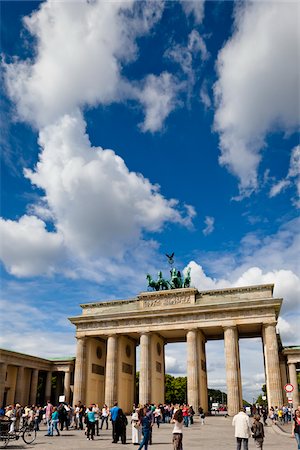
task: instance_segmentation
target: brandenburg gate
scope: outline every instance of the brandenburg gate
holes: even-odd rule
[[[229,416],[236,414],[242,405],[242,388],[239,347],[239,338],[261,337],[264,358],[267,392],[269,407],[283,405],[283,387],[276,330],[276,326],[282,299],[273,297],[273,284],[246,287],[228,288],[220,290],[199,291],[193,288],[183,288],[141,293],[136,298],[125,300],[93,303],[81,305],[82,315],[68,319],[76,326],[77,347],[73,398],[73,402],[100,403],[104,402],[110,406],[117,400],[124,411],[130,412],[135,399],[136,369],[136,347],[140,345],[139,403],[143,404],[151,402],[164,403],[165,357],[164,347],[166,343],[187,342],[187,401],[196,410],[200,406],[208,410],[206,346],[207,340],[224,339],[227,388],[227,403]]]

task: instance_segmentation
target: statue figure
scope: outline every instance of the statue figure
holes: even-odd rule
[[[170,271],[171,275],[171,288],[175,289],[183,287],[182,286],[182,280],[180,271],[176,271],[178,270],[175,268],[174,268]]]
[[[165,280],[162,276],[162,271],[159,271],[158,274],[157,284],[158,284],[160,289],[162,290],[166,290],[170,289],[170,285],[168,281]]]
[[[187,270],[186,275],[184,279],[183,287],[185,288],[189,288],[190,287],[191,279],[190,273],[191,271],[191,270],[190,266]]]
[[[167,254],[166,255],[166,256],[168,259],[169,264],[172,266],[174,263],[174,251],[171,255]]]
[[[161,288],[160,287],[158,283],[153,280],[150,274],[147,274],[146,279],[147,277],[148,283],[148,287],[150,287],[157,291]]]
[[[171,277],[170,281],[168,281],[163,278],[162,271],[158,272],[157,282],[152,278],[150,274],[147,274],[148,288],[151,288],[156,291],[173,289],[184,288],[189,288],[191,283],[191,276],[190,274],[191,270],[189,266],[184,277],[182,276],[180,271],[173,267],[172,267],[170,271]],[[174,253],[170,255],[166,255],[168,258],[170,264],[173,264],[174,260],[173,261]]]

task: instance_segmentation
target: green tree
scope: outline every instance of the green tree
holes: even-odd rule
[[[258,397],[255,403],[260,405],[263,406],[267,406],[267,393],[266,384],[262,385],[262,392]],[[262,397],[264,397],[266,398],[264,401]]]

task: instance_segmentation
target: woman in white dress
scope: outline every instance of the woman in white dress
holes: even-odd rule
[[[131,417],[132,431],[132,443],[135,445],[139,445],[140,442],[142,437],[141,428],[140,424],[139,423],[139,417],[138,413],[139,409],[137,408],[136,408]]]

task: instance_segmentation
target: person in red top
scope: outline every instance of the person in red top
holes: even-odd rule
[[[292,436],[295,437],[296,441],[297,441],[298,449],[300,449],[300,411],[298,408],[295,412],[295,414],[292,427]]]
[[[182,409],[184,424],[185,427],[188,427],[189,421],[189,409],[188,405],[184,404],[182,408]]]

